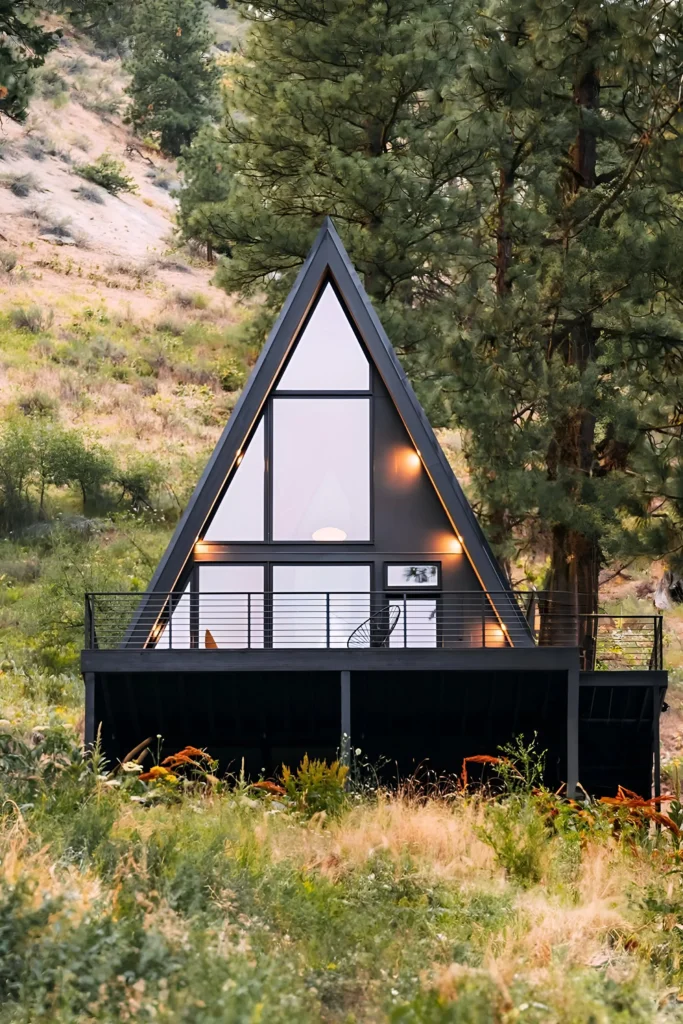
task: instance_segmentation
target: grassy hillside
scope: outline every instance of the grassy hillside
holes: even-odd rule
[[[37,73],[37,94],[26,126],[5,123],[0,146],[0,481],[4,501],[20,470],[7,437],[13,431],[36,443],[49,434],[81,439],[86,452],[104,452],[114,465],[108,479],[85,495],[76,483],[42,488],[35,471],[21,482],[21,516],[4,520],[0,548],[0,629],[3,681],[0,716],[31,724],[42,717],[44,706],[67,705],[74,723],[79,719],[83,693],[76,672],[82,632],[82,595],[85,588],[143,589],[234,403],[258,351],[241,341],[249,314],[211,285],[213,269],[199,256],[179,247],[174,233],[176,166],[132,136],[122,121],[125,79],[119,60],[100,56],[89,41],[66,27],[61,44]],[[113,195],[89,179],[102,156],[114,159],[134,190]],[[218,42],[225,45],[236,32],[233,14],[215,11]]]

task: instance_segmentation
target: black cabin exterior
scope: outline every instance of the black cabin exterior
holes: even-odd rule
[[[270,774],[304,756],[347,756],[351,744],[371,760],[385,759],[399,778],[417,772],[456,773],[467,755],[496,752],[498,745],[521,733],[548,749],[548,782],[608,795],[620,784],[646,795],[659,787],[659,719],[667,684],[663,665],[660,617],[578,616],[571,595],[521,594],[510,590],[330,221],[325,222],[146,593],[86,595],[86,645],[81,658],[86,690],[86,740],[91,743],[99,730],[108,757],[122,758],[142,740],[161,734],[167,753],[188,743],[208,747],[226,769]]]

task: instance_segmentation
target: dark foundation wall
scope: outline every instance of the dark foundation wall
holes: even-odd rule
[[[140,674],[99,674],[95,676],[94,729],[102,722],[102,745],[108,760],[116,762],[147,737],[162,736],[162,753],[167,756],[188,744],[206,748],[220,761],[220,771],[239,772],[243,757],[246,774],[256,777],[263,772],[271,776],[285,763],[295,768],[304,753],[331,761],[336,755],[340,739],[340,673],[311,672],[305,673],[150,673]]]
[[[499,746],[522,734],[530,742],[536,731],[538,750],[548,750],[546,761],[546,782],[554,788],[566,779],[567,749],[567,674],[562,672],[397,672],[354,672],[351,678],[352,744],[361,748],[364,758],[374,763],[387,760],[383,775],[404,778],[414,775],[454,775],[461,771],[463,758],[479,754],[497,755]],[[469,774],[475,779],[480,769],[473,765]]]
[[[276,774],[283,762],[295,767],[305,753],[330,760],[338,755],[341,731],[341,688],[339,672],[299,672],[195,673],[112,673],[95,675],[94,731],[102,723],[102,744],[109,760],[120,760],[142,740],[162,734],[164,755],[190,744],[206,748],[220,761],[221,771],[239,771],[243,757],[248,775]],[[416,773],[458,774],[465,756],[482,753],[497,754],[497,747],[522,732],[529,740],[537,730],[540,749],[548,748],[548,783],[553,786],[566,777],[567,673],[387,672],[351,672],[351,740],[369,762],[389,761],[384,773],[388,781]]]
[[[588,792],[596,796],[614,796],[620,784],[644,797],[650,797],[652,788],[655,708],[652,697],[657,691],[651,686],[581,686],[579,704],[579,750],[580,782]]]

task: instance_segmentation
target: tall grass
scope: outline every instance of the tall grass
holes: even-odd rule
[[[111,773],[97,754],[89,761],[62,722],[54,717],[30,738],[0,732],[0,785],[4,799],[0,834],[0,1022],[160,1021],[393,1022],[412,1024],[551,1022],[573,1024],[680,1020],[683,906],[676,854],[661,835],[631,827],[587,828],[582,835],[563,824],[549,828],[547,798],[528,796],[545,828],[538,837],[540,878],[519,883],[487,841],[492,798],[456,790],[426,798],[410,792],[353,796],[339,815],[307,817],[294,800],[237,782],[221,784],[209,771],[168,784],[160,770],[139,777],[140,768]],[[518,804],[503,794],[494,803],[512,818],[519,814]]]

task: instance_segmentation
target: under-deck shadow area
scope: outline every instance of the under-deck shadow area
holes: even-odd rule
[[[445,672],[354,672],[351,677],[352,741],[362,752],[363,760],[383,765],[379,776],[388,783],[414,776],[425,781],[460,774],[464,758],[479,754],[498,755],[500,747],[523,735],[527,743],[535,739],[538,752],[546,751],[546,783],[555,788],[566,779],[567,751],[567,676],[565,672]],[[481,769],[474,764],[468,774],[473,780],[479,776]]]
[[[274,775],[284,763],[296,767],[305,753],[330,761],[336,756],[340,741],[340,685],[338,672],[161,673],[98,673],[95,680],[94,711],[96,729],[101,723],[101,742],[108,760],[116,762],[149,736],[165,757],[188,744],[205,748],[220,762],[220,773],[244,771],[251,778]]]
[[[108,759],[117,761],[149,736],[165,756],[189,744],[207,748],[220,762],[221,771],[239,772],[243,764],[248,777],[277,774],[283,763],[296,766],[304,755],[332,760],[339,755],[342,730],[340,672],[265,672],[189,673],[96,673],[94,697],[95,727],[101,725],[102,746]],[[521,734],[530,742],[536,733],[538,750],[547,750],[547,785],[556,786],[566,777],[566,750],[567,682],[565,673],[352,671],[351,676],[351,740],[365,762],[382,766],[379,777],[388,785],[415,775],[424,780],[459,774],[465,757],[475,754],[496,754],[499,747]]]

